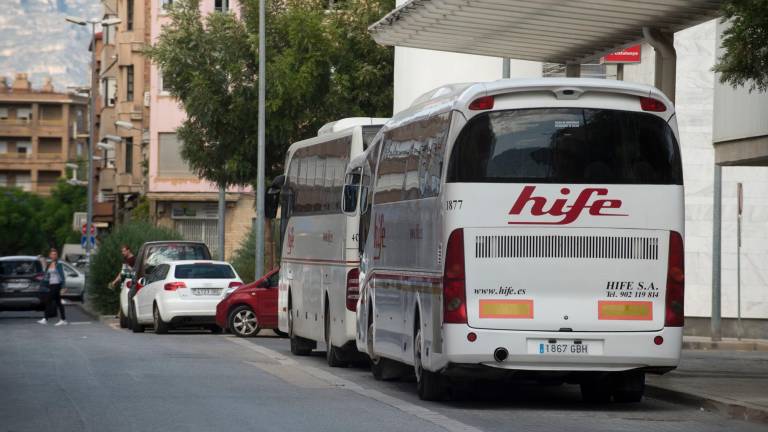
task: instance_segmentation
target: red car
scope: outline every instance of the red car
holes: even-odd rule
[[[217,304],[216,322],[221,328],[229,331],[239,337],[251,337],[257,335],[261,329],[272,329],[279,335],[285,338],[286,334],[278,330],[278,292],[279,268],[275,268],[258,280],[249,284],[237,288]]]

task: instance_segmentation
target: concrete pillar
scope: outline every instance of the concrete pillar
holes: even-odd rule
[[[712,297],[711,328],[711,339],[714,341],[720,341],[722,336],[721,325],[721,249],[722,183],[721,179],[722,173],[722,166],[715,164],[714,169],[714,191],[713,214],[713,244],[712,267]]]
[[[655,68],[654,85],[658,88],[673,102],[675,101],[676,71],[676,52],[674,46],[674,37],[672,34],[664,33],[655,28],[643,27],[643,33],[645,40],[655,49]]]
[[[577,78],[580,77],[581,71],[581,65],[577,63],[566,63],[565,69],[566,77],[573,77]]]

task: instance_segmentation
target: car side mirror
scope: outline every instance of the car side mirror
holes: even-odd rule
[[[345,215],[350,216],[356,215],[358,197],[358,193],[360,189],[360,185],[347,184],[349,185],[344,185],[343,191],[342,202],[342,211]]]
[[[369,205],[368,200],[369,190],[368,186],[361,186],[360,191],[361,195],[360,200],[360,214],[362,215],[367,213]]]

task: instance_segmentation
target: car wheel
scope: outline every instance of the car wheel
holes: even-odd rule
[[[131,304],[129,310],[129,314],[130,328],[133,333],[142,333],[145,331],[145,327],[139,323],[137,318],[135,309],[135,305]]]
[[[123,308],[120,308],[118,314],[120,328],[124,329],[129,327],[129,325],[128,318],[123,314],[122,309]]]
[[[446,378],[438,372],[429,371],[423,368],[422,360],[423,346],[423,339],[421,326],[417,319],[416,324],[417,328],[413,344],[414,350],[414,371],[416,378],[418,395],[421,400],[434,401],[444,400],[448,394],[449,387]]]
[[[156,334],[167,334],[170,328],[169,324],[163,321],[158,308],[157,305],[154,305],[153,312],[154,329]]]
[[[243,305],[236,307],[231,313],[230,312],[228,325],[231,332],[239,337],[252,337],[258,334],[260,330],[258,320],[255,314],[250,307]]]
[[[324,335],[326,343],[326,356],[327,364],[331,367],[346,367],[347,363],[341,359],[341,355],[343,354],[340,349],[334,346],[331,341],[331,334],[330,313],[328,304],[326,303],[325,309],[324,330]]]

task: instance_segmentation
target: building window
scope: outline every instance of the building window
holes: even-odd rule
[[[164,79],[162,70],[158,69],[158,87],[160,90],[160,94],[163,95],[168,95],[170,94],[170,90],[166,87],[166,83]]]
[[[174,0],[161,0],[161,12],[166,10],[173,5]]]
[[[215,0],[215,4],[214,7],[215,11],[220,12],[227,12],[229,9],[229,0]]]
[[[126,25],[126,29],[127,31],[131,31],[133,30],[134,0],[127,0],[126,2],[127,14]]]
[[[124,138],[125,146],[125,174],[133,174],[133,155],[134,151],[133,138],[131,137]]]
[[[111,77],[102,80],[102,84],[103,88],[102,90],[103,100],[103,105],[107,107],[112,107],[115,105],[116,89],[116,79]]]
[[[182,142],[178,137],[176,133],[159,133],[158,140],[159,141],[158,158],[158,175],[161,177],[195,177],[184,160],[180,157]]]
[[[134,65],[130,65],[126,67],[126,101],[133,101],[134,97]]]

